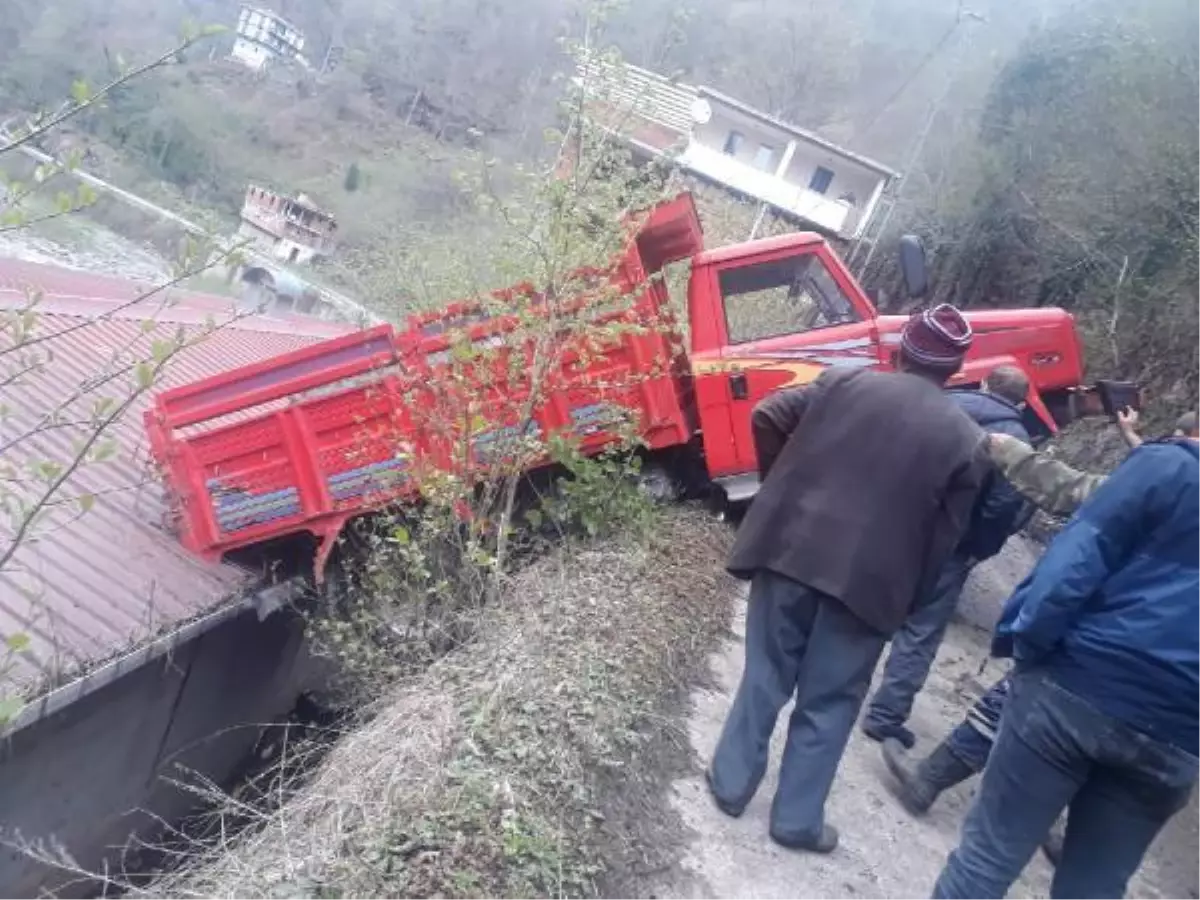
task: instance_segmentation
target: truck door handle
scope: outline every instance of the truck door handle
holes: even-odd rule
[[[745,400],[748,396],[748,383],[745,373],[741,372],[736,372],[729,375],[729,383],[732,399],[737,400]]]

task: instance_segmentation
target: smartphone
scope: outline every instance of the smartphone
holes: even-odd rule
[[[1122,410],[1130,409],[1141,412],[1142,406],[1141,390],[1136,383],[1124,381],[1104,380],[1098,380],[1096,386],[1105,414],[1114,417]]]

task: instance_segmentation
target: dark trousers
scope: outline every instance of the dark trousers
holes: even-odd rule
[[[973,704],[965,720],[954,729],[946,740],[947,747],[958,759],[968,765],[976,772],[983,771],[991,751],[1007,703],[1009,688],[1009,680],[1006,676],[995,684]]]
[[[746,622],[745,669],[711,763],[712,788],[721,800],[734,808],[743,808],[755,794],[767,767],[770,740],[781,708],[795,695],[771,818],[771,832],[785,838],[801,839],[818,836],[824,823],[824,805],[885,640],[834,599],[783,576],[762,569],[752,579]]]
[[[915,697],[924,686],[973,564],[971,560],[954,555],[942,568],[930,595],[910,613],[901,629],[894,635],[879,687],[871,700],[865,720],[873,725],[880,727],[904,725],[910,715]]]
[[[1003,898],[1065,806],[1068,812],[1063,854],[1050,889],[1052,898],[1119,898],[1160,828],[1185,805],[1197,775],[1197,758],[1184,751],[1153,739],[1104,714],[1037,671],[1014,675],[1005,714],[975,801],[964,822],[960,845],[950,856],[934,888],[934,898]]]

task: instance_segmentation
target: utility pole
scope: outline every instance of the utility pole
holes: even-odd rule
[[[344,50],[344,24],[341,6],[339,2],[327,2],[326,6],[332,18],[329,40],[321,62],[317,70],[317,77],[325,75],[339,64]]]
[[[755,239],[770,205],[764,202],[759,205],[757,213],[747,240],[751,241]]]

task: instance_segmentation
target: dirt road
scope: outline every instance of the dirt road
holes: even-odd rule
[[[694,694],[689,730],[697,761],[694,772],[674,785],[672,803],[692,834],[680,867],[657,886],[656,897],[928,897],[948,852],[956,845],[959,827],[976,785],[976,779],[946,794],[925,819],[910,819],[884,788],[885,772],[877,745],[855,731],[831,795],[827,816],[841,830],[841,846],[829,857],[782,850],[767,838],[768,815],[783,734],[778,728],[773,746],[773,763],[761,790],[740,820],[729,819],[715,809],[705,789],[701,768],[709,759],[743,666],[741,605],[729,642],[713,660],[714,684]],[[1000,664],[992,660],[980,675],[980,662],[986,659],[987,631],[978,623],[958,622],[952,626],[926,690],[918,698],[912,724],[922,748],[929,748],[957,722],[976,691],[1001,674]],[[1187,896],[1194,890],[1197,860],[1193,810],[1178,817],[1130,886],[1130,897]],[[1029,549],[1018,545],[973,579],[964,611],[973,619],[995,614],[1005,591],[1031,558]],[[1039,853],[1009,894],[1013,897],[1046,897],[1052,870]]]

